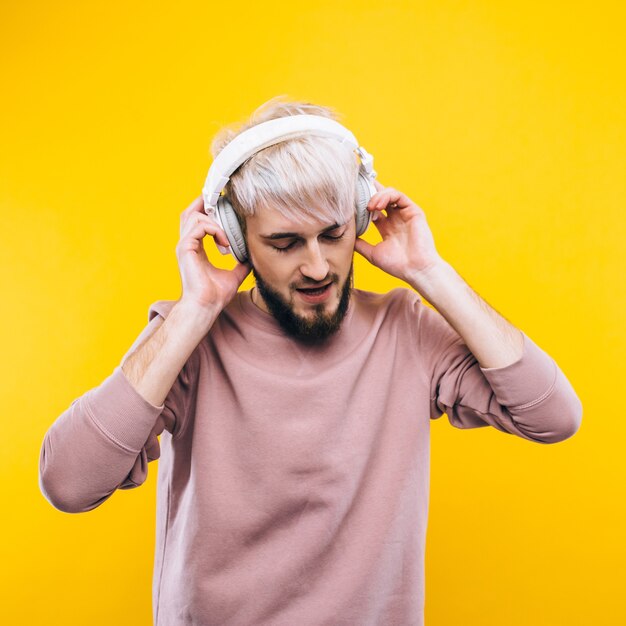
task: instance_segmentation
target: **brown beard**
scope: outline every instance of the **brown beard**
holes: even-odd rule
[[[276,291],[271,288],[262,278],[251,263],[251,269],[256,281],[256,285],[267,307],[286,334],[294,339],[307,345],[318,345],[323,343],[338,331],[347,311],[351,295],[353,283],[353,263],[341,289],[340,301],[336,311],[330,316],[324,313],[324,303],[315,306],[315,317],[311,319],[305,319],[295,314],[289,303]],[[338,275],[332,275],[333,284],[338,283]]]

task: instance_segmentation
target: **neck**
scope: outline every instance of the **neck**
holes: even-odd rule
[[[251,300],[257,307],[265,312],[270,313],[266,306],[261,296],[259,295],[258,290],[255,285],[251,291]]]

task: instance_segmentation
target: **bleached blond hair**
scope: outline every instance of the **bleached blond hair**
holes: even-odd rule
[[[354,217],[356,198],[356,184],[359,167],[358,156],[335,139],[312,134],[304,134],[267,147],[255,153],[233,172],[224,189],[225,196],[229,199],[246,235],[246,217],[253,216],[260,207],[274,209],[289,220],[311,223],[317,220],[342,224]],[[243,131],[265,121],[286,116],[304,114],[318,115],[340,121],[340,116],[335,109],[307,102],[290,100],[285,94],[273,98],[259,106],[245,123],[225,125],[215,136],[209,148],[214,159],[232,139]]]

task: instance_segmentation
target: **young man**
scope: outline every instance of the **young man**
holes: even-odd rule
[[[146,480],[149,461],[159,458],[153,598],[154,623],[245,626],[416,625],[424,623],[424,551],[428,510],[430,421],[445,413],[458,429],[490,426],[533,442],[554,443],[571,437],[580,427],[582,413],[579,398],[553,359],[482,300],[438,253],[423,210],[402,192],[378,183],[366,205],[383,240],[374,246],[357,237],[354,184],[358,163],[333,139],[301,136],[259,151],[233,174],[226,188],[244,233],[248,258],[229,271],[211,265],[201,243],[207,234],[225,248],[233,243],[204,209],[201,196],[183,212],[177,253],[183,292],[178,301],[158,301],[149,308],[149,323],[114,372],[100,385],[75,400],[46,433],[40,459],[40,489],[54,506],[69,513],[93,510],[119,489],[136,488]],[[411,286],[380,294],[352,288],[354,250],[372,264]],[[249,126],[286,115],[314,114],[330,117],[328,110],[303,103],[272,104]],[[251,270],[257,287],[243,293],[237,289]],[[438,310],[423,305],[419,293]]]

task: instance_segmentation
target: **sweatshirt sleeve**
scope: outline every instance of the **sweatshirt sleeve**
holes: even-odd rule
[[[523,332],[523,354],[516,362],[500,368],[482,368],[460,336],[441,314],[420,302],[418,297],[413,303],[413,314],[417,316],[417,345],[426,362],[430,379],[431,419],[436,419],[446,413],[451,425],[461,429],[491,426],[501,431],[540,443],[556,443],[572,437],[580,427],[582,419],[582,404],[572,386],[555,361]]]
[[[185,412],[190,387],[194,378],[197,349],[184,366],[163,404],[159,406],[152,405],[139,394],[125,376],[120,363],[101,384],[78,397],[54,422],[45,434],[40,452],[39,465],[39,484],[41,492],[54,507],[64,512],[75,513],[89,511],[99,506],[117,490],[134,488],[144,483],[147,477],[149,462],[158,459],[160,455],[159,435],[166,429],[173,434],[178,431]],[[163,323],[165,313],[157,315],[154,305],[150,309],[150,321],[132,346],[137,346]]]

